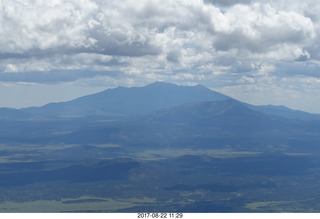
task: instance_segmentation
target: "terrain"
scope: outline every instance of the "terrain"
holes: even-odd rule
[[[124,88],[120,87],[61,103],[53,103],[40,107],[17,109],[0,108],[0,212],[320,212],[320,190],[318,186],[320,179],[320,115],[290,109],[283,106],[254,106],[234,99],[199,85],[193,86],[180,86],[160,81],[143,87]]]

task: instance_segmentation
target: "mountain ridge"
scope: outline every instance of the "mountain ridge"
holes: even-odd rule
[[[146,115],[109,122],[92,127],[85,127],[62,137],[62,141],[66,141],[69,143],[97,143],[101,144],[107,142],[140,147],[158,146],[181,147],[192,144],[207,147],[225,147],[226,145],[254,149],[256,145],[261,149],[265,147],[269,144],[274,145],[287,145],[291,142],[293,138],[302,139],[307,142],[306,144],[313,146],[317,145],[320,128],[320,122],[311,123],[307,121],[283,118],[250,109],[237,100],[230,99],[219,101],[208,101],[188,103],[173,107],[156,111]]]
[[[13,119],[21,118],[19,119],[42,118],[47,117],[53,119],[68,119],[85,117],[90,116],[99,116],[113,118],[120,118],[126,116],[135,116],[144,115],[162,109],[169,108],[183,104],[195,102],[210,101],[219,101],[233,98],[212,90],[200,84],[191,86],[178,85],[171,83],[157,81],[142,87],[120,87],[108,89],[97,93],[84,96],[66,102],[50,103],[40,107],[31,107],[13,110],[9,109],[0,111],[0,118]],[[284,106],[279,106],[267,105],[257,106],[242,102],[241,103],[245,106],[255,111],[290,119],[311,120],[320,120],[320,115],[291,109]],[[20,116],[17,115],[21,112]]]
[[[169,83],[161,82],[156,82],[142,87],[133,87],[129,88],[125,87],[120,87],[106,90],[98,93],[85,96],[66,102],[48,104],[41,107],[26,108],[22,110],[30,113],[43,115],[46,114],[50,114],[54,116],[64,115],[71,116],[78,116],[97,114],[106,115],[132,116],[146,114],[158,109],[170,107],[189,102],[211,100],[213,101],[218,100],[228,99],[229,97],[201,86],[181,86]]]
[[[237,147],[241,142],[241,147],[260,145],[265,148],[267,144],[276,145],[283,145],[294,144],[314,146],[318,145],[320,129],[320,120],[308,120],[287,118],[272,114],[259,111],[259,107],[250,105],[213,91],[201,85],[191,86],[181,86],[159,82],[143,87],[126,88],[122,87],[111,89],[63,103],[51,103],[42,108],[33,108],[27,112],[32,118],[16,122],[16,120],[2,120],[0,137],[3,142],[25,142],[41,144],[49,143],[110,144],[137,146],[164,145],[197,145],[221,147],[228,145]],[[289,112],[294,116],[295,111],[283,108]],[[112,114],[117,112],[119,116]]]

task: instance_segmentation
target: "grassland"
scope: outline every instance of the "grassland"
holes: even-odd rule
[[[320,212],[320,176],[319,172],[320,158],[317,154],[303,153],[267,153],[245,150],[217,149],[168,148],[158,149],[147,149],[125,148],[120,145],[109,144],[101,145],[74,145],[70,144],[52,145],[0,145],[0,212],[142,212],[146,211],[189,212]]]
[[[31,212],[112,212],[120,210],[137,206],[141,206],[152,203],[156,200],[147,198],[141,199],[131,199],[117,200],[110,198],[100,198],[94,197],[85,196],[75,199],[50,200],[41,200],[25,202],[4,202],[0,204],[0,212],[21,212],[26,213]]]

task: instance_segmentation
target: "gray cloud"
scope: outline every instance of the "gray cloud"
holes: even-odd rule
[[[128,56],[132,57],[136,56],[153,55],[159,55],[161,52],[161,48],[156,45],[153,45],[148,38],[136,36],[135,39],[129,39],[133,36],[129,36],[122,32],[118,32],[105,34],[98,31],[90,32],[90,37],[96,41],[95,45],[93,47],[82,50],[91,53],[95,53],[108,55],[123,56]]]
[[[213,47],[199,48],[204,52],[213,52],[217,50],[227,51],[231,49],[246,50],[256,53],[281,50],[281,45],[294,44],[294,46],[307,48],[305,41],[311,41],[314,36],[314,27],[311,20],[299,12],[280,10],[268,4],[252,4],[248,1],[241,1],[249,5],[238,5],[228,9],[223,13],[215,6],[208,6],[198,1],[191,2],[185,1],[168,1],[162,4],[158,0],[143,1],[139,2],[127,0],[121,4],[110,1],[86,0],[79,2],[74,0],[67,4],[49,3],[36,3],[29,1],[22,5],[14,1],[4,1],[2,10],[3,14],[1,22],[3,34],[0,40],[0,59],[9,59],[34,57],[39,58],[61,55],[70,55],[83,53],[100,54],[110,56],[138,57],[149,56],[166,56],[168,61],[178,61],[178,53],[182,61],[185,50],[193,49],[184,46],[187,44],[200,45],[204,39]],[[216,4],[233,5],[239,1],[219,1],[209,1]],[[304,54],[297,54],[296,60]],[[176,51],[170,51],[173,46]],[[169,30],[174,29],[173,35]],[[32,9],[34,13],[27,13]]]
[[[77,81],[75,80],[86,78],[91,78],[99,76],[118,77],[116,76],[120,73],[116,72],[100,71],[92,71],[84,69],[85,70],[56,70],[45,72],[35,72],[37,71],[32,72],[10,73],[0,73],[0,81],[5,82],[18,82],[35,83],[50,84],[68,82]]]
[[[156,80],[169,80],[188,83],[208,83],[232,86],[249,84],[248,89],[254,89],[254,83],[264,84],[274,88],[271,83],[291,75],[318,78],[317,72],[320,61],[320,14],[319,16],[320,4],[310,0],[301,1],[249,0],[234,1],[230,0],[176,0],[125,0],[121,1],[103,0],[38,1],[26,0],[22,4],[17,1],[2,0],[0,11],[0,82],[27,82],[40,84],[74,82],[109,84],[113,79],[120,83],[134,84]],[[308,83],[319,83],[315,80],[308,80]]]
[[[231,6],[237,4],[248,4],[252,2],[252,0],[204,0],[205,3],[208,3],[220,6]]]
[[[225,26],[220,27],[221,31],[217,31],[213,44],[216,49],[221,50],[229,50],[231,49],[246,50],[256,53],[263,53],[277,50],[283,46],[292,45],[297,45],[298,47],[308,45],[315,37],[314,27],[312,21],[308,18],[296,12],[277,11],[277,10],[269,5],[256,4],[252,6],[236,6],[225,13]]]
[[[180,55],[180,50],[176,49],[177,50],[173,50],[168,53],[166,58],[169,62],[178,63],[180,62],[181,54]]]

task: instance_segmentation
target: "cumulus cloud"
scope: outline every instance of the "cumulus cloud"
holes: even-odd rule
[[[306,57],[305,49],[316,36],[312,20],[299,12],[280,10],[269,4],[253,3],[242,1],[248,5],[233,4],[235,1],[209,1],[213,4],[206,4],[201,1],[160,1],[156,0],[140,1],[126,0],[120,3],[112,1],[86,0],[65,2],[61,1],[38,2],[30,1],[16,1],[3,0],[1,10],[1,18],[0,59],[22,59],[51,57],[57,60],[61,55],[70,56],[83,53],[111,56],[135,57],[150,56],[164,56],[167,61],[179,64],[184,58],[183,56],[205,52],[212,53],[213,62],[220,57],[218,51],[236,50],[238,55],[245,52],[262,54],[269,52],[273,55],[284,48],[296,50],[300,48],[300,53],[296,51],[294,59],[302,59]],[[214,3],[221,4],[223,3],[231,6],[223,13]],[[286,58],[283,53],[279,52],[277,59]],[[193,65],[189,62],[188,67]]]
[[[240,94],[245,85],[254,90],[254,85],[264,82],[266,86],[272,87],[271,81],[280,81],[290,75],[318,78],[320,58],[320,18],[319,14],[320,4],[310,0],[301,1],[249,0],[236,1],[232,0],[175,0],[125,0],[121,1],[103,0],[72,0],[68,1],[56,0],[47,1],[17,0],[1,0],[0,5],[0,82],[21,83],[25,82],[41,84],[75,82],[92,83],[92,87],[99,80],[109,85],[108,80],[117,83],[139,84],[159,80],[164,80],[182,83],[200,83],[213,87],[236,87]],[[298,89],[298,86],[288,86],[292,89]],[[309,79],[310,83],[316,82]]]
[[[5,82],[13,82],[22,83],[24,82],[29,83],[52,84],[56,83],[69,82],[75,81],[79,79],[95,77],[107,75],[116,77],[117,72],[100,71],[80,70],[62,70],[58,71],[53,71],[41,72],[37,71],[29,72],[4,73],[0,73],[0,81]]]
[[[1,54],[19,54],[36,55],[43,51],[43,55],[47,52],[56,52],[60,50],[69,50],[73,48],[86,47],[93,43],[91,41],[84,33],[87,28],[86,19],[96,10],[97,6],[92,2],[83,0],[84,1],[67,1],[69,2],[55,1],[14,1],[4,0],[2,1],[1,14]]]
[[[247,4],[251,3],[252,0],[204,0],[205,3],[209,3],[220,6],[232,6],[236,4]]]

